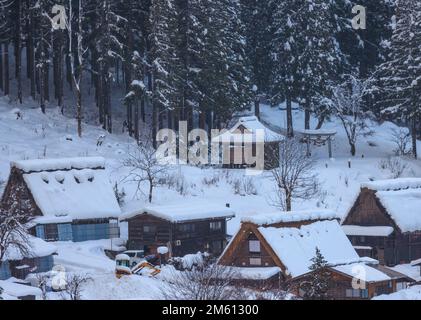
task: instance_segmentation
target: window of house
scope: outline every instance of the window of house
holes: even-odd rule
[[[251,266],[260,266],[262,265],[262,261],[261,258],[250,258],[249,262]]]
[[[154,226],[148,225],[144,225],[143,228],[143,232],[146,233],[155,233],[156,231],[156,227]]]
[[[44,226],[45,234],[45,240],[52,241],[58,241],[59,239],[58,228],[56,224],[49,224]]]
[[[177,230],[180,232],[186,233],[190,233],[195,232],[195,224],[181,224],[177,226]]]
[[[366,289],[362,290],[358,289],[347,289],[346,292],[346,297],[349,298],[368,298],[368,290]]]
[[[250,240],[249,243],[249,252],[252,253],[261,253],[261,248],[260,241],[258,240]]]
[[[396,286],[396,290],[399,291],[406,290],[407,288],[407,283],[405,282],[398,282]]]
[[[210,222],[210,230],[213,231],[221,231],[222,229],[222,222],[220,221],[216,221],[218,222]]]
[[[212,253],[217,254],[221,253],[223,250],[223,241],[212,241],[211,244],[211,248],[210,248]]]

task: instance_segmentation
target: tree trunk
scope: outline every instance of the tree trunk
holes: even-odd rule
[[[350,142],[351,149],[350,152],[353,157],[356,155],[356,147],[355,143]]]
[[[77,129],[79,138],[83,137],[82,136],[82,95],[80,85],[81,85],[81,81],[80,80],[79,86],[76,87],[77,103]]]
[[[259,96],[256,96],[254,101],[255,111],[255,115],[260,121],[260,100]]]
[[[21,104],[23,103],[22,84],[21,74],[22,68],[21,62],[22,58],[21,59],[22,54],[21,35],[22,31],[21,30],[21,10],[22,12],[21,5],[22,5],[21,1],[17,1],[17,6],[16,37],[15,56],[16,62],[15,60],[16,68],[17,90],[17,95],[19,103]]]
[[[310,111],[306,109],[305,112],[305,130],[310,130],[310,117],[311,119]]]
[[[207,112],[206,111],[202,111],[201,113],[200,111],[199,120],[199,128],[203,130],[207,129],[206,128],[206,116]]]
[[[10,94],[10,74],[9,55],[9,44],[7,41],[4,45],[4,95],[6,95],[6,96]]]
[[[286,192],[285,205],[286,203],[286,210],[287,212],[291,212],[292,210],[292,195],[288,192]]]
[[[286,102],[287,121],[287,137],[290,138],[294,137],[293,123],[292,108],[292,102],[290,97],[287,97]]]
[[[139,102],[137,99],[136,101],[134,113],[134,136],[138,144],[140,142],[139,131]],[[141,99],[141,104],[143,104],[143,96]]]
[[[412,153],[414,158],[416,159],[418,158],[417,153],[417,123],[415,115],[412,120],[411,118],[411,127],[412,145]]]
[[[318,121],[318,123],[316,127],[316,130],[320,130],[322,127],[324,123],[326,118],[325,115],[324,115],[320,116],[320,117]]]
[[[28,22],[28,43],[27,47],[28,63],[27,69],[28,73],[28,77],[30,81],[30,94],[33,100],[37,99],[36,98],[36,94],[35,65],[35,58],[34,37],[35,27],[34,25],[33,10],[30,10]]]
[[[4,93],[4,89],[3,72],[3,45],[0,41],[0,91],[3,91]]]
[[[305,115],[305,120],[304,118],[305,123],[304,126],[305,130],[310,130],[310,120],[311,116],[310,111],[310,105],[308,96],[306,96],[305,99],[304,107]]]
[[[150,184],[149,189],[149,203],[152,203],[153,193],[153,182],[151,181],[148,183]]]

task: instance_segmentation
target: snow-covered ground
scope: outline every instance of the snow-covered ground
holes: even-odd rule
[[[83,126],[84,134],[82,140],[76,136],[76,120],[62,116],[58,109],[48,109],[45,115],[30,101],[21,106],[11,105],[7,99],[0,97],[0,180],[7,181],[11,161],[26,159],[75,157],[86,156],[102,156],[106,158],[110,182],[117,182],[127,195],[123,209],[126,213],[143,207],[146,203],[146,197],[135,193],[136,185],[123,181],[128,171],[122,165],[122,161],[131,148],[135,148],[135,142],[124,133],[109,135],[98,126],[87,124]],[[334,119],[325,124],[324,128],[338,131],[333,145],[334,159],[328,159],[327,147],[313,148],[313,156],[317,161],[315,169],[322,186],[322,192],[317,198],[303,201],[297,200],[293,202],[293,210],[302,210],[319,208],[333,210],[344,216],[357,196],[361,183],[391,177],[391,172],[380,168],[380,162],[393,154],[392,129],[397,127],[388,121],[382,124],[372,123],[373,135],[366,137],[360,137],[357,146],[357,156],[351,158],[345,133],[338,120]],[[153,203],[170,205],[192,201],[207,201],[224,207],[228,202],[237,215],[228,225],[228,233],[233,234],[238,228],[242,216],[265,214],[277,210],[273,205],[274,193],[273,182],[269,173],[246,178],[244,170],[226,170],[210,168],[200,168],[182,165],[170,169],[172,175],[183,183],[183,192],[163,186],[158,188],[154,193]],[[57,243],[59,253],[55,262],[63,265],[71,271],[87,271],[95,273],[95,280],[88,286],[84,298],[95,299],[119,298],[130,299],[153,299],[158,292],[155,288],[157,279],[136,276],[117,281],[113,276],[114,262],[106,257],[103,251],[109,244],[91,242],[83,244]],[[285,112],[277,108],[262,106],[262,120],[276,127],[285,127]],[[236,180],[249,179],[254,184],[257,194],[249,195],[242,192],[235,194],[233,186]],[[408,166],[403,176],[412,177],[421,177],[421,161],[404,159]],[[303,114],[299,111],[294,111],[295,129],[302,129],[304,124]],[[103,146],[97,146],[97,139],[104,134],[106,138]],[[123,236],[128,235],[124,223],[121,231]],[[205,180],[215,180],[210,185]],[[351,169],[347,166],[351,160]],[[22,116],[18,120],[17,113]],[[312,127],[316,126],[313,120]]]

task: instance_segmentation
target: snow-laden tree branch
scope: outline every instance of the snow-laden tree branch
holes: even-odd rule
[[[370,134],[366,122],[370,114],[364,107],[364,99],[367,95],[370,84],[370,80],[363,80],[358,78],[353,75],[346,75],[342,83],[332,88],[332,98],[326,101],[330,106],[332,108],[333,112],[340,120],[346,133],[351,150],[350,151],[352,156],[356,156],[356,148],[358,136]]]

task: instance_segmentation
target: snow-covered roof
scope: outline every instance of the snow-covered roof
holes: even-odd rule
[[[326,260],[332,266],[344,264],[350,264],[364,261],[358,255],[337,221],[333,220],[331,221],[320,221],[297,228],[287,228],[259,227],[259,231],[271,247],[287,269],[287,273],[294,278],[306,274],[310,272],[309,268],[312,264],[311,259],[315,257],[317,247]]]
[[[347,236],[372,236],[387,237],[392,234],[394,230],[392,227],[386,226],[363,226],[347,225],[343,225],[342,228]]]
[[[264,215],[258,215],[245,217],[241,218],[243,223],[251,223],[262,226],[263,225],[269,225],[281,223],[300,222],[307,221],[328,220],[339,219],[338,214],[332,211],[326,210],[321,210],[317,211],[306,211],[284,212],[280,212],[272,213]]]
[[[399,178],[397,179],[381,180],[364,183],[360,186],[363,188],[367,188],[371,190],[378,191],[394,191],[408,189],[416,189],[421,188],[421,178]]]
[[[334,130],[320,129],[316,130],[312,130],[308,129],[309,130],[295,130],[299,133],[306,135],[310,135],[317,136],[315,135],[324,136],[329,136],[336,135],[338,131]]]
[[[12,162],[11,165],[13,167],[21,170],[27,173],[35,172],[50,171],[64,170],[79,169],[92,169],[105,168],[105,159],[101,157],[86,157],[82,158],[74,158],[52,159],[46,159],[24,160]]]
[[[389,281],[392,279],[388,275],[381,271],[371,266],[367,265],[363,263],[356,263],[352,264],[341,265],[333,267],[333,269],[349,276],[366,282],[376,282]]]
[[[0,287],[4,289],[4,291],[7,295],[12,297],[17,298],[28,296],[34,296],[39,297],[43,294],[39,288],[32,287],[27,285],[15,283],[10,281],[0,281]]]
[[[397,179],[382,180],[363,183],[360,188],[366,188],[375,191],[375,195],[402,232],[412,232],[421,230],[421,178],[399,178]]]
[[[198,220],[225,218],[231,218],[235,216],[235,212],[231,209],[225,206],[202,202],[194,203],[185,202],[181,204],[171,205],[161,205],[163,206],[154,205],[148,206],[140,210],[130,213],[122,215],[120,219],[122,221],[130,219],[142,214],[147,214],[175,223],[179,223]]]
[[[24,161],[18,163],[18,167],[26,172],[23,177],[37,205],[41,211],[44,217],[36,218],[34,222],[39,224],[54,223],[63,223],[78,220],[104,218],[117,218],[121,212],[113,190],[112,186],[104,169],[104,158],[73,158],[75,159],[43,160],[33,160],[28,162]]]
[[[264,133],[264,142],[275,142],[282,141],[286,138],[284,136],[273,131],[268,128],[260,122],[256,116],[250,116],[246,117],[241,117],[235,125],[230,129],[224,133],[212,139],[215,142],[227,142],[225,143],[234,142],[243,142],[243,134],[238,130],[242,126],[247,130],[249,134],[253,134],[253,143],[259,138],[255,134],[260,131]]]
[[[256,268],[236,267],[230,267],[231,271],[233,271],[233,277],[238,279],[255,280],[265,280],[269,279],[273,277],[281,272],[281,269],[278,267],[262,267]]]
[[[421,265],[421,259],[416,259],[418,260],[415,260],[411,262],[411,266],[417,266]]]
[[[10,246],[7,250],[3,258],[4,261],[8,260],[11,261],[16,261],[21,260],[25,258],[30,258],[45,257],[53,254],[57,252],[57,248],[53,245],[39,238],[33,237],[35,236],[28,235],[29,244],[28,249],[28,253],[24,257],[16,246]]]
[[[403,232],[412,232],[421,230],[421,189],[405,189],[407,190],[389,191],[377,191],[376,196],[387,211],[391,217]]]

